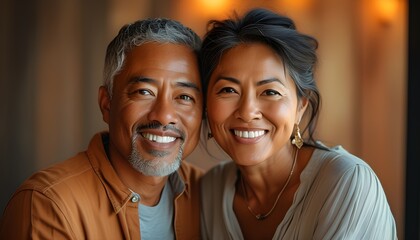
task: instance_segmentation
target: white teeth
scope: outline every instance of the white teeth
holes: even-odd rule
[[[244,138],[254,138],[264,135],[264,131],[263,130],[259,131],[244,131],[234,130],[234,134],[239,137]]]
[[[155,135],[148,133],[143,133],[142,136],[147,139],[154,142],[163,143],[169,143],[175,141],[176,139],[175,137],[167,136],[161,136]]]

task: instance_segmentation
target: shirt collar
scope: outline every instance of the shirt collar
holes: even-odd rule
[[[106,151],[109,139],[109,132],[102,132],[95,135],[90,142],[87,154],[93,168],[103,185],[109,199],[116,213],[117,213],[127,204],[137,205],[137,203],[131,201],[133,194],[128,187],[124,185],[110,163]],[[171,174],[168,178],[174,190],[176,197],[177,197],[184,193],[190,198],[189,181],[187,177],[189,169],[184,166],[182,163],[179,170]]]

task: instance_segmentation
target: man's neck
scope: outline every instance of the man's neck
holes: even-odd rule
[[[148,176],[144,175],[133,168],[127,159],[121,159],[117,156],[111,156],[113,155],[110,150],[109,138],[108,134],[102,136],[102,140],[106,154],[110,162],[123,184],[127,186],[130,190],[140,195],[142,204],[148,206],[154,206],[159,202],[162,191],[167,181],[168,176],[159,177],[153,176]]]
[[[114,169],[121,180],[130,190],[140,195],[142,204],[148,206],[152,206],[156,205],[159,201],[162,191],[168,179],[168,176],[147,176],[141,173],[134,169],[128,161],[124,159],[118,159],[115,157],[110,156],[110,161]]]

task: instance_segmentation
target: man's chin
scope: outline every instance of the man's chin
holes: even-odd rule
[[[153,166],[143,167],[142,169],[138,169],[143,175],[150,176],[160,177],[167,176],[175,172],[179,169],[180,165],[180,162],[176,162],[169,164],[165,164],[157,166]]]
[[[130,163],[133,167],[133,168],[144,175],[149,176],[165,176],[169,175],[174,172],[177,171],[181,164],[181,160],[180,160],[179,156],[171,157],[173,158],[168,159],[169,155],[164,158],[156,158],[156,156],[153,160],[149,160],[137,158],[130,158]]]
[[[139,172],[147,176],[165,176],[169,175],[177,170],[180,166],[182,161],[183,153],[183,143],[176,149],[170,149],[160,150],[148,148],[141,144],[139,147],[136,143],[135,139],[134,139],[130,156],[129,161],[134,168]]]

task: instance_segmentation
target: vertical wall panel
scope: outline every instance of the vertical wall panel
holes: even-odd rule
[[[1,38],[0,43],[0,133],[0,210],[1,212],[11,195],[20,183],[34,171],[35,164],[34,159],[35,151],[34,147],[35,131],[34,115],[35,101],[35,92],[36,82],[34,78],[35,70],[34,35],[38,25],[37,20],[36,3],[32,1],[27,2],[19,1],[6,0],[0,2],[0,34]]]

